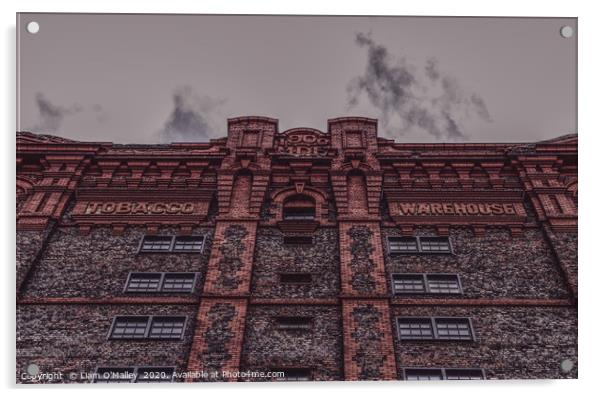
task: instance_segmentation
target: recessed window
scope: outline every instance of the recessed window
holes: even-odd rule
[[[118,316],[114,319],[110,334],[109,339],[180,339],[183,333],[186,321],[186,316]]]
[[[283,220],[311,220],[315,219],[316,212],[315,207],[315,202],[311,197],[303,195],[294,195],[286,200],[283,205]]]
[[[313,244],[313,240],[312,236],[284,236],[283,239],[283,243],[286,245],[311,245]]]
[[[470,320],[467,318],[436,318],[435,320],[437,339],[457,340],[472,340],[473,337]]]
[[[203,248],[204,236],[179,236],[175,238],[173,249],[174,252],[201,252]]]
[[[392,274],[393,293],[397,295],[410,294],[423,294],[427,293],[434,294],[461,294],[462,290],[458,274]]]
[[[155,292],[159,291],[162,275],[161,273],[131,273],[128,279],[126,288],[126,292]]]
[[[280,377],[276,377],[275,380],[280,381],[310,381],[312,378],[311,370],[308,368],[280,368],[278,369],[273,369],[272,372],[282,372],[284,376]]]
[[[390,254],[400,254],[423,253],[435,254],[438,253],[452,253],[451,244],[448,237],[388,237],[388,250]]]
[[[144,236],[141,242],[139,251],[143,253],[175,252],[178,253],[201,253],[203,249],[205,237],[196,235],[194,236],[173,236],[169,235],[165,236],[156,236]]]
[[[446,377],[445,379],[450,380],[481,380],[485,379],[483,369],[445,369],[445,373]]]
[[[94,375],[93,383],[126,383],[169,382],[173,382],[175,370],[175,367],[144,367],[98,367]]]
[[[442,379],[451,380],[481,380],[485,379],[484,371],[479,368],[405,368],[403,371],[405,380],[444,380]]]
[[[432,322],[431,318],[398,318],[398,327],[400,339],[405,340],[413,340],[434,339],[434,335]]]
[[[170,252],[172,245],[173,236],[144,236],[142,242],[140,249],[140,252]]]
[[[192,293],[196,282],[196,273],[164,272],[151,272],[147,273],[130,273],[126,285],[124,292],[129,293],[150,293],[154,292],[171,293]]]
[[[165,273],[161,290],[162,292],[185,293],[189,293],[193,291],[196,275],[195,273]]]
[[[443,371],[440,369],[405,369],[405,380],[443,380]]]
[[[420,244],[420,248],[421,252],[428,253],[451,253],[451,246],[448,237],[419,237]]]
[[[414,237],[388,237],[389,251],[391,253],[414,253],[419,252],[418,247],[417,239]]]
[[[284,330],[306,330],[311,329],[312,325],[312,319],[309,317],[277,317],[276,320],[277,329]]]
[[[458,275],[452,274],[453,275],[436,274],[426,275],[428,290],[429,293],[446,294],[459,294],[462,292],[460,283]]]
[[[111,333],[111,339],[143,339],[147,337],[148,320],[149,316],[132,317],[124,316],[120,316],[115,318]]]
[[[398,332],[400,340],[466,340],[470,341],[474,340],[474,334],[471,322],[469,318],[455,317],[401,317],[397,319],[398,327]]]
[[[424,275],[420,274],[416,275],[393,274],[393,289],[395,294],[420,293],[426,293],[426,288],[424,279]]]
[[[309,273],[283,273],[279,275],[281,283],[286,284],[310,284],[312,281],[312,275]]]

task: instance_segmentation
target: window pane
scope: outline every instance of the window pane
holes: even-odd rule
[[[195,273],[166,273],[164,277],[162,288],[162,292],[181,292],[188,293],[192,292],[194,285],[195,277]]]
[[[177,339],[181,338],[184,329],[185,321],[185,317],[169,317],[155,316],[152,320],[149,338],[170,339]]]
[[[389,253],[405,253],[418,252],[418,246],[416,238],[412,237],[388,237],[389,247]]]
[[[182,251],[197,252],[201,252],[203,247],[204,236],[178,236],[175,240],[173,251]]]
[[[405,380],[442,380],[443,378],[442,371],[439,369],[405,369]]]
[[[437,319],[435,320],[437,331],[437,337],[442,339],[459,340],[472,340],[472,333],[469,319],[463,318],[452,318],[450,319]]]
[[[128,284],[126,290],[128,292],[153,292],[158,291],[161,277],[161,273],[131,273]]]
[[[103,368],[98,368],[95,375],[94,379],[94,383],[129,383],[133,381],[135,377],[135,369],[132,367],[127,368],[117,367],[107,367]]]
[[[285,207],[283,211],[283,218],[286,220],[311,220],[315,218],[315,207]]]
[[[446,379],[451,380],[479,380],[484,379],[483,372],[481,369],[446,369],[445,374],[446,372]]]
[[[138,339],[145,338],[145,334],[147,326],[148,321],[148,317],[145,316],[141,317],[124,317],[122,316],[115,319],[110,338],[115,339]]]
[[[421,252],[438,253],[447,253],[451,252],[451,247],[448,238],[444,237],[421,237],[420,240]]]
[[[451,294],[457,294],[461,293],[460,285],[458,277],[455,275],[427,275],[428,288],[430,293]]]
[[[410,340],[433,339],[434,336],[432,328],[432,324],[430,318],[399,318],[398,323],[399,337],[403,340]]]
[[[398,274],[393,276],[393,287],[394,293],[424,293],[425,291],[424,279],[422,275],[402,275]]]
[[[170,367],[140,367],[137,372],[137,376],[135,382],[140,383],[168,382],[172,382],[174,373],[174,368]]]
[[[141,248],[141,252],[164,252],[170,250],[171,246],[172,236],[144,236]]]
[[[311,318],[307,317],[279,317],[276,319],[277,327],[278,329],[287,330],[304,330],[311,329],[312,323]]]

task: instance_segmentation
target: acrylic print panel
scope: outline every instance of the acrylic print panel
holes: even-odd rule
[[[17,304],[16,379],[18,383],[73,383],[246,381],[550,379],[577,378],[577,168],[576,81],[577,20],[573,18],[394,17],[54,14],[18,14],[17,249]]]

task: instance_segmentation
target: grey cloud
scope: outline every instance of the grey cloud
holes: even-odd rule
[[[43,94],[38,92],[35,97],[35,101],[38,113],[38,121],[31,129],[36,132],[57,132],[60,128],[65,117],[71,115],[81,112],[83,110],[81,106],[76,104],[70,107],[66,107],[54,104]]]
[[[372,105],[381,112],[381,120],[390,134],[401,135],[411,128],[416,127],[439,139],[461,139],[467,137],[462,121],[475,117],[490,122],[492,120],[484,99],[476,93],[467,94],[455,78],[441,71],[437,58],[429,58],[421,69],[404,59],[393,60],[388,49],[384,46],[376,43],[369,34],[357,33],[355,39],[357,46],[368,48],[368,60],[365,72],[351,81],[347,86],[349,108],[356,106],[364,94]]]
[[[222,100],[216,100],[206,96],[200,97],[190,86],[184,86],[175,89],[173,96],[173,108],[160,132],[160,137],[164,142],[183,141],[201,141],[206,140],[216,132],[213,130],[212,113],[225,102]]]

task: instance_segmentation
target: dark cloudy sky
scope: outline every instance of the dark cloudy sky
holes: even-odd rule
[[[576,132],[576,66],[577,34],[568,39],[560,36],[560,28],[568,24],[577,30],[577,19],[563,18],[308,17],[284,16],[121,15],[63,14],[20,14],[18,28],[19,69],[18,74],[19,106],[18,129],[53,134],[74,139],[128,143],[149,143],[179,141],[201,141],[225,135],[226,118],[247,115],[269,116],[280,120],[280,130],[303,126],[325,130],[328,118],[352,115],[379,118],[379,135],[405,142],[470,141],[475,142],[534,141]],[[26,24],[35,20],[41,25],[38,34],[27,33]]]

